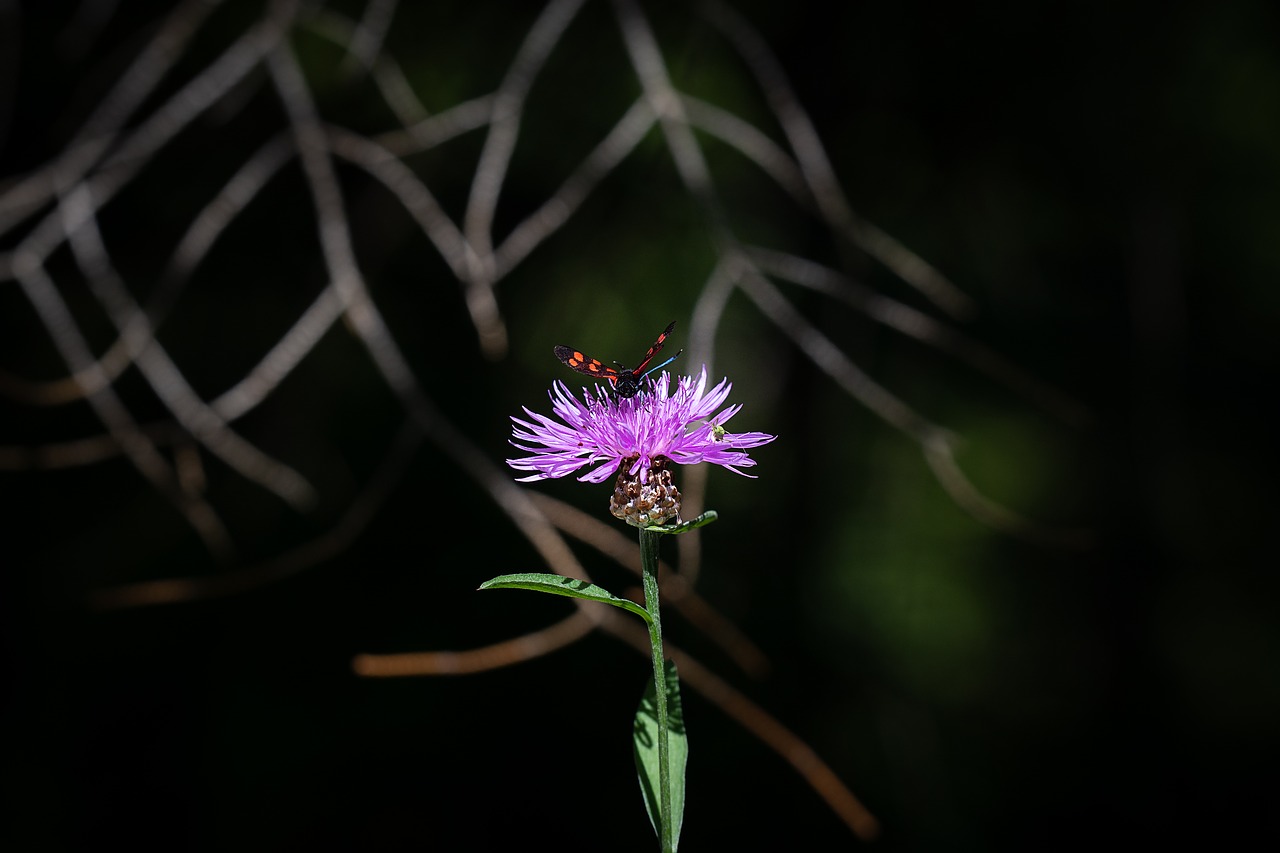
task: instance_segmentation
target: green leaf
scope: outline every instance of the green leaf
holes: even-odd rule
[[[718,520],[718,514],[713,510],[708,510],[692,520],[676,525],[656,525],[645,527],[646,531],[667,534],[681,534],[704,526]]]
[[[640,784],[651,823],[660,839],[662,835],[657,817],[661,812],[659,793],[660,780],[658,734],[659,730],[655,683],[651,678],[635,715],[633,735],[633,749]],[[667,693],[668,748],[669,783],[671,794],[671,817],[673,852],[678,844],[683,818],[685,799],[685,772],[687,761],[687,738],[683,717],[677,670],[673,661],[666,660],[664,670]]]
[[[525,589],[609,604],[629,611],[639,616],[649,624],[653,619],[644,607],[632,601],[615,596],[603,588],[583,580],[547,573],[522,573],[496,577],[480,585],[479,590],[508,588]]]

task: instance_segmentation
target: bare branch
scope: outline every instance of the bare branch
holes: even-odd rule
[[[862,840],[873,840],[879,833],[879,822],[874,816],[812,748],[775,718],[681,649],[668,643],[667,652],[678,668],[682,685],[686,685],[705,697],[790,764],[851,830]],[[647,651],[647,636],[640,626],[618,615],[612,615],[600,626],[644,655]]]
[[[876,321],[905,335],[955,357],[1037,404],[1066,423],[1080,428],[1093,420],[1084,406],[956,329],[914,308],[877,292],[811,260],[766,248],[747,248],[747,253],[763,272],[812,289],[848,304]]]
[[[663,562],[660,575],[663,600],[716,643],[743,671],[757,678],[763,677],[770,668],[767,658],[749,638],[697,593],[683,573],[676,573]],[[637,576],[641,574],[640,557],[633,538],[624,534],[618,527],[551,497],[535,493],[532,497],[536,506],[561,530],[571,537],[590,545]],[[633,598],[642,603],[642,593]],[[681,539],[700,534],[694,532]]]
[[[653,126],[655,118],[647,103],[640,101],[632,105],[610,132],[554,194],[536,211],[518,225],[496,251],[493,264],[495,281],[500,280],[515,267],[542,242],[568,221],[599,183],[629,155]]]
[[[535,22],[493,100],[488,134],[475,171],[464,219],[464,231],[475,254],[475,262],[467,278],[470,287],[490,292],[495,284],[492,228],[499,195],[516,142],[525,98],[537,74],[582,4],[583,0],[552,0]],[[481,350],[489,359],[496,360],[506,354],[507,332],[499,314],[495,310],[486,318],[486,324],[478,329]],[[468,304],[497,306],[496,297],[480,294],[469,295]]]
[[[52,201],[59,187],[68,187],[81,179],[97,162],[102,153],[113,143],[124,124],[143,101],[163,80],[202,21],[222,0],[188,0],[177,6],[131,66],[123,75],[59,157],[0,194],[0,235],[36,209]]]
[[[785,73],[763,39],[735,10],[720,0],[708,0],[702,7],[710,21],[722,31],[743,57],[753,72],[795,152],[802,172],[819,206],[834,230],[848,235],[853,243],[877,259],[945,311],[957,317],[967,317],[975,310],[970,298],[927,262],[877,227],[857,216],[851,209],[817,132],[791,88]]]
[[[474,254],[462,233],[441,207],[425,183],[401,160],[390,150],[374,140],[360,136],[340,128],[329,128],[329,140],[333,153],[360,167],[383,184],[395,196],[414,219],[458,278],[464,280],[475,261]]]
[[[256,482],[300,510],[311,506],[317,497],[313,487],[294,470],[267,455],[235,433],[221,417],[201,400],[155,338],[152,326],[113,268],[92,213],[93,207],[84,184],[58,206],[64,212],[67,235],[79,264],[94,292],[119,331],[130,356],[147,378],[152,388],[180,423],[204,446],[249,480]]]
[[[463,651],[437,651],[382,654],[364,653],[353,658],[352,667],[356,674],[365,677],[415,677],[470,674],[498,669],[532,660],[563,648],[581,639],[595,629],[596,622],[583,607],[545,629],[479,648]],[[596,610],[603,610],[605,606],[597,606]]]
[[[367,527],[409,468],[409,464],[422,445],[423,435],[419,426],[409,420],[389,444],[377,471],[350,502],[339,520],[320,536],[275,558],[211,575],[179,577],[123,585],[97,591],[90,596],[90,604],[97,609],[104,610],[187,603],[238,594],[280,581],[342,554]]]
[[[806,354],[815,365],[887,423],[910,436],[919,444],[940,483],[959,505],[979,520],[1007,533],[1040,543],[1079,545],[1088,541],[1088,534],[1081,531],[1055,528],[1025,519],[981,495],[955,464],[952,451],[955,440],[951,433],[923,417],[856,366],[832,341],[812,326],[786,298],[745,257],[739,269],[739,284],[764,315],[774,321]]]
[[[87,401],[134,466],[158,492],[164,495],[175,505],[212,553],[223,561],[234,557],[229,534],[219,517],[202,498],[182,491],[172,469],[149,438],[144,434],[105,377],[95,376],[100,370],[85,339],[51,278],[47,275],[38,258],[20,252],[15,255],[12,270],[26,297],[32,304],[62,357],[74,374],[91,377],[96,390],[84,392]]]

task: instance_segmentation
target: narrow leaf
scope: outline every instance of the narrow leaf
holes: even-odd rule
[[[692,520],[675,525],[655,525],[644,528],[651,532],[667,534],[681,534],[704,526],[718,520],[718,514],[713,510],[708,510]]]
[[[525,589],[609,604],[629,611],[639,616],[648,623],[652,622],[651,616],[644,607],[630,600],[617,597],[601,587],[583,580],[547,573],[524,573],[499,576],[483,583],[478,590],[508,588]]]
[[[639,780],[647,811],[655,831],[661,839],[660,819],[670,819],[672,828],[673,852],[678,842],[683,820],[685,797],[685,772],[687,761],[687,739],[683,717],[678,675],[674,662],[666,660],[664,671],[667,693],[668,746],[669,783],[671,791],[671,816],[660,816],[662,811],[660,804],[659,734],[658,715],[654,680],[650,679],[635,716],[633,735],[633,749]]]

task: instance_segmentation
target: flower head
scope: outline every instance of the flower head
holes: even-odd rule
[[[707,461],[748,477],[741,469],[757,464],[745,451],[772,441],[777,437],[760,432],[730,433],[723,427],[741,408],[740,404],[722,407],[732,387],[727,378],[708,391],[705,365],[698,377],[680,376],[672,390],[669,374],[664,371],[644,392],[628,399],[583,389],[582,399],[575,397],[564,383],[556,380],[549,394],[555,419],[523,408],[529,420],[514,417],[512,445],[532,455],[507,461],[514,469],[533,472],[520,482],[561,477],[589,468],[578,480],[598,483],[618,474],[620,496],[623,483],[633,484],[631,492],[649,485],[651,476],[662,481],[654,487],[675,492],[675,509],[664,517],[678,516],[678,493],[671,484],[668,463],[688,465]],[[650,518],[644,523],[663,523]]]

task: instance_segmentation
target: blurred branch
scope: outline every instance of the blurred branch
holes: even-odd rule
[[[723,649],[730,658],[745,672],[755,678],[765,677],[770,667],[768,660],[749,638],[697,593],[687,579],[664,562],[661,566],[660,580],[664,606],[669,605]],[[533,501],[557,527],[573,538],[588,544],[637,576],[641,575],[640,556],[633,539],[617,526],[553,498],[533,492]],[[643,603],[643,594],[638,591],[631,599]],[[696,531],[686,536],[701,536]]]
[[[524,102],[535,78],[584,0],[551,0],[531,28],[493,100],[488,133],[477,164],[463,221],[465,233],[474,253],[474,260],[466,280],[469,288],[479,292],[470,295],[468,301],[479,334],[481,352],[493,361],[506,355],[507,333],[497,309],[497,301],[491,291],[496,279],[493,260],[492,229],[499,196],[517,139]]]
[[[21,252],[15,254],[12,272],[52,339],[62,358],[75,373],[87,377],[97,390],[85,390],[85,398],[124,454],[157,492],[165,496],[187,520],[213,555],[223,562],[232,559],[234,554],[229,533],[211,505],[200,497],[183,491],[172,469],[151,440],[141,429],[101,371],[54,282],[47,274],[39,260]]]
[[[368,526],[404,475],[423,442],[422,432],[414,422],[407,421],[390,442],[375,473],[347,505],[340,518],[321,535],[274,558],[210,575],[181,577],[121,585],[94,591],[88,601],[95,610],[111,610],[163,605],[184,604],[244,593],[277,582],[343,554]]]
[[[668,644],[667,651],[679,670],[682,684],[690,687],[719,708],[792,766],[854,834],[866,842],[876,838],[880,829],[878,820],[811,747],[767,712],[679,648]],[[611,612],[600,627],[644,654],[647,640],[644,630],[632,621]]]
[[[1084,406],[1005,359],[992,350],[944,323],[919,310],[879,293],[811,260],[766,248],[745,247],[747,254],[762,272],[814,290],[850,305],[885,326],[954,357],[1003,384],[1066,423],[1079,428],[1092,423],[1092,416]]]
[[[974,312],[973,302],[930,264],[877,227],[855,215],[850,206],[815,128],[790,86],[785,73],[763,39],[736,11],[720,0],[707,0],[701,5],[708,19],[729,39],[752,71],[794,151],[802,174],[820,209],[833,231],[845,235],[859,248],[879,260],[905,282],[916,288],[936,305],[954,316],[967,317]]]
[[[94,219],[88,189],[83,184],[65,198],[59,207],[65,215],[68,240],[74,255],[92,290],[111,318],[127,348],[130,361],[136,364],[167,408],[184,428],[204,446],[247,479],[259,484],[300,510],[308,508],[317,498],[314,488],[293,469],[268,456],[234,432],[212,407],[206,405],[189,385],[178,368],[156,340],[150,323],[115,271]]]
[[[338,161],[354,167],[342,175],[384,186],[449,268],[431,287],[461,287],[480,355],[497,360],[507,355],[509,330],[497,286],[579,215],[584,205],[657,127],[680,182],[699,207],[717,260],[694,295],[688,347],[692,361],[712,365],[728,304],[738,291],[840,389],[917,444],[943,490],[972,516],[996,529],[1054,545],[1084,545],[1088,534],[1027,520],[980,494],[955,462],[957,438],[874,380],[786,296],[773,279],[789,281],[863,312],[877,322],[967,363],[1071,423],[1087,422],[1083,408],[945,322],[871,290],[813,259],[740,240],[720,196],[698,132],[731,145],[842,243],[874,258],[952,319],[970,316],[973,302],[934,267],[852,210],[814,125],[762,37],[723,2],[703,4],[707,16],[747,63],[787,144],[715,104],[682,92],[663,59],[663,46],[637,0],[612,2],[629,69],[642,93],[625,92],[616,120],[562,182],[506,220],[502,203],[534,83],[565,40],[584,0],[550,0],[536,16],[497,88],[430,115],[386,45],[399,3],[371,0],[357,21],[322,6],[277,3],[184,81],[174,71],[216,1],[191,0],[176,7],[62,150],[0,191],[0,236],[14,234],[15,247],[0,255],[0,284],[15,281],[67,371],[43,382],[0,370],[0,392],[27,406],[51,406],[85,400],[104,433],[25,447],[0,447],[0,467],[70,467],[122,456],[182,515],[223,569],[215,574],[127,584],[93,594],[95,608],[122,608],[188,602],[253,590],[345,553],[375,517],[425,441],[492,500],[550,571],[588,579],[565,536],[585,542],[638,574],[636,548],[616,528],[515,484],[501,462],[465,429],[466,405],[430,398],[364,277]],[[340,321],[360,343],[381,382],[407,414],[372,475],[324,534],[269,559],[241,562],[225,524],[206,496],[201,447],[303,512],[318,498],[308,478],[246,439],[230,425],[264,404]],[[208,400],[203,399],[156,335],[213,249],[275,178],[297,162],[309,196],[327,282],[272,344],[229,388]],[[281,115],[208,201],[197,207],[149,297],[136,296],[121,273],[102,210],[199,118],[220,102],[232,113],[243,108],[231,95],[274,91]],[[539,631],[472,650],[358,656],[352,664],[359,675],[377,677],[478,672],[525,661],[568,645],[599,627],[646,651],[638,625],[582,603],[572,616]],[[874,837],[877,822],[806,744],[707,668],[677,651],[683,679],[791,763],[859,837]],[[366,73],[400,126],[360,131],[324,118],[289,37],[303,27],[341,46],[347,75]],[[732,623],[694,592],[701,559],[697,534],[679,537],[681,573],[665,572],[664,591],[671,603],[753,677],[767,672],[768,660]],[[410,157],[484,130],[463,213],[455,222]],[[110,343],[97,355],[52,262],[68,248],[94,302],[115,326]],[[173,419],[143,424],[116,387],[134,365]],[[687,511],[705,506],[707,472],[695,467],[684,484]],[[494,222],[513,220],[514,228],[499,241]]]
[[[529,661],[570,645],[595,629],[597,621],[588,615],[587,608],[581,607],[571,615],[547,628],[484,647],[463,651],[437,651],[384,654],[361,654],[352,659],[352,667],[357,676],[377,678],[458,675],[486,672]]]
[[[52,200],[58,190],[75,184],[97,163],[102,153],[113,145],[123,125],[165,78],[168,71],[181,56],[187,43],[203,21],[221,0],[187,0],[176,7],[124,74],[60,155],[44,167],[28,175],[0,194],[0,235],[7,233],[12,226]]]

